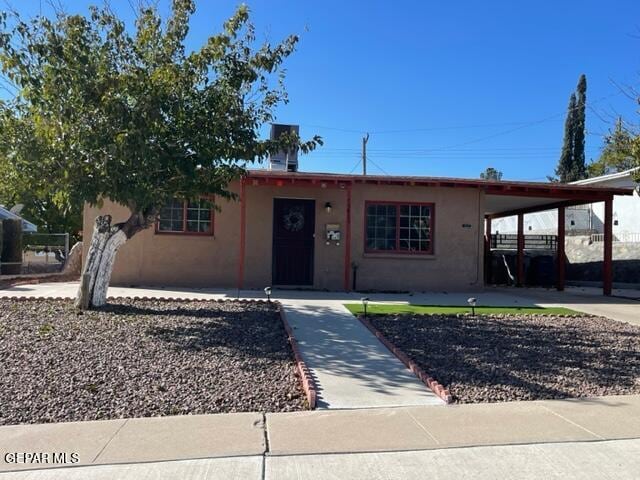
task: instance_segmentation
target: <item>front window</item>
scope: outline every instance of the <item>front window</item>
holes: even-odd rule
[[[209,235],[213,233],[213,205],[210,199],[203,198],[193,201],[184,201],[176,199],[171,200],[161,209],[157,225],[157,231],[161,233],[180,233]]]
[[[366,207],[366,251],[373,252],[390,252],[405,253],[428,254],[433,252],[433,204],[372,203],[367,202]]]

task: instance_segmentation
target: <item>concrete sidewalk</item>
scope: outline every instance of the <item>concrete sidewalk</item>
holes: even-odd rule
[[[614,441],[579,443],[561,443],[445,449],[425,451],[290,456],[286,457],[267,457],[265,480],[324,480],[329,478],[355,480],[386,480],[391,479],[416,480],[443,478],[474,480],[512,479],[517,480],[577,479],[602,480],[637,480],[640,469],[640,439]]]
[[[286,457],[290,456],[428,450],[485,446],[572,442],[587,442],[640,438],[640,395],[603,397],[578,400],[562,400],[450,406],[431,406],[346,410],[321,410],[306,412],[266,414],[266,423],[262,414],[254,413],[165,417],[35,425],[0,426],[0,471],[37,470],[67,466],[79,467],[84,466],[150,463],[230,457]],[[80,458],[77,463],[64,465],[47,463],[29,464],[7,462],[4,452],[76,452]]]

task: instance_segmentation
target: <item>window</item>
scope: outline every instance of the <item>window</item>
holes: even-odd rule
[[[213,205],[210,199],[204,198],[194,201],[184,201],[176,199],[171,200],[161,209],[156,229],[157,233],[179,233],[199,235],[213,235]]]
[[[368,201],[365,206],[366,212],[365,252],[386,252],[422,254],[428,254],[433,253],[433,220],[434,204],[373,203]]]

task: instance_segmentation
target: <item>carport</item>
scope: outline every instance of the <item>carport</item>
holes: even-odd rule
[[[525,214],[557,209],[557,252],[556,289],[563,291],[565,284],[565,262],[560,260],[565,258],[565,211],[567,207],[600,202],[604,202],[605,207],[602,280],[604,295],[611,295],[613,274],[612,269],[612,251],[613,199],[614,195],[632,195],[633,189],[592,187],[569,184],[549,184],[518,182],[495,182],[484,185],[485,197],[485,258],[489,255],[491,235],[491,220],[499,218],[517,216],[517,260],[516,277],[517,285],[524,285],[524,253],[525,249],[524,218]]]

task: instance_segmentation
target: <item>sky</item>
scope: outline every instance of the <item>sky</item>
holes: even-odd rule
[[[276,42],[294,32],[302,37],[296,53],[286,61],[286,84],[290,102],[277,109],[277,123],[299,124],[301,137],[323,136],[324,146],[300,159],[301,171],[359,173],[362,138],[368,131],[368,173],[373,174],[395,174],[476,178],[489,165],[503,172],[505,179],[543,181],[553,173],[560,153],[567,102],[582,72],[588,80],[586,159],[597,159],[605,135],[620,114],[629,124],[639,124],[638,106],[630,90],[640,91],[640,2],[636,0],[574,0],[525,2],[508,0],[438,2],[434,1],[322,1],[247,0],[259,39]],[[239,2],[222,0],[198,0],[188,39],[188,48],[197,48],[231,16]],[[5,1],[25,15],[50,11],[45,0]],[[112,7],[123,17],[133,21],[135,0],[111,0]],[[61,0],[68,13],[86,13],[89,2],[82,0]],[[158,0],[161,11],[168,12],[168,1]]]

